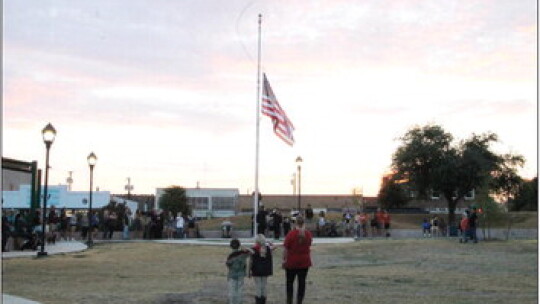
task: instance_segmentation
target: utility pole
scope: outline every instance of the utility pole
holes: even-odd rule
[[[129,201],[131,198],[131,192],[133,189],[134,188],[130,181],[131,181],[130,177],[127,178],[128,183],[125,187],[125,190],[127,190],[127,197]]]
[[[66,181],[68,185],[68,190],[71,191],[72,187],[73,180],[72,175],[73,171],[68,171],[69,175],[66,180]]]

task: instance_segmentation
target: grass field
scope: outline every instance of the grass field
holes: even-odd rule
[[[314,267],[309,270],[306,303],[415,303],[538,303],[537,241],[481,242],[477,244],[460,244],[450,239],[421,239],[417,240],[372,240],[343,244],[313,245],[312,252]],[[226,271],[224,260],[230,249],[225,246],[210,246],[167,244],[148,242],[133,243],[103,243],[86,252],[53,256],[41,259],[23,258],[3,260],[2,292],[47,303],[227,303]],[[285,303],[285,272],[278,267],[282,252],[280,248],[274,252],[274,275],[269,280],[269,303]],[[246,279],[244,303],[253,303],[253,280]]]

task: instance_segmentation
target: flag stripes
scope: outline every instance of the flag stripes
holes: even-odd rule
[[[294,140],[293,133],[294,127],[292,123],[288,118],[284,111],[281,107],[277,99],[274,94],[265,74],[263,74],[263,82],[262,105],[261,112],[272,119],[274,133],[286,143],[291,146],[294,144]]]

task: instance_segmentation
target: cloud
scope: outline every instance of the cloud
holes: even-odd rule
[[[4,13],[4,124],[9,152],[15,154],[27,132],[39,132],[41,121],[51,121],[66,133],[74,132],[69,139],[88,149],[100,141],[101,156],[115,158],[107,165],[116,167],[106,175],[115,176],[138,161],[147,166],[146,159],[151,155],[159,160],[159,169],[167,170],[162,182],[199,175],[198,169],[176,160],[168,167],[168,161],[180,155],[186,159],[208,162],[208,180],[223,181],[222,172],[238,171],[241,186],[249,182],[251,169],[244,162],[252,153],[246,142],[254,141],[257,53],[257,14],[263,13],[262,68],[268,75],[278,99],[297,128],[298,145],[292,151],[284,149],[272,133],[269,120],[262,120],[264,139],[272,147],[264,151],[273,157],[287,153],[316,154],[318,162],[344,167],[342,162],[354,163],[365,149],[372,154],[362,154],[362,159],[369,159],[371,184],[378,184],[379,177],[372,175],[388,161],[393,138],[408,126],[426,121],[442,122],[467,134],[475,127],[489,128],[514,140],[517,147],[527,140],[518,138],[508,126],[536,119],[534,108],[536,97],[536,1],[369,1],[228,1],[226,5],[215,1],[89,1],[85,2],[24,0],[5,2]],[[275,178],[291,168],[275,160],[271,165]],[[349,184],[354,174],[336,178],[336,185]],[[121,153],[126,144],[133,152],[135,160]],[[336,159],[336,150],[353,151]],[[135,145],[142,134],[143,144]],[[314,184],[311,189],[326,191]],[[376,193],[376,189],[366,189],[366,193]],[[475,124],[464,124],[464,117]]]

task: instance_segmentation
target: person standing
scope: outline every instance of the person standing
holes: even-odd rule
[[[423,221],[422,226],[423,232],[423,236],[424,238],[429,237],[431,237],[431,225],[430,221],[426,218],[424,218]]]
[[[436,215],[432,218],[431,223],[431,228],[433,237],[438,237],[439,235],[439,225],[438,218]]]
[[[107,237],[109,240],[113,238],[114,232],[117,224],[117,220],[118,218],[116,214],[116,212],[112,211],[109,214],[108,218],[107,227],[108,233]]]
[[[188,231],[187,236],[189,238],[197,238],[198,236],[198,232],[196,229],[196,222],[195,218],[190,215],[188,215],[187,224]]]
[[[381,209],[382,208],[377,208],[375,215],[377,225],[376,226],[377,232],[377,236],[382,236],[382,232],[384,227],[383,213]]]
[[[22,216],[20,212],[15,216],[14,225],[14,242],[13,242],[15,251],[16,250],[21,250],[25,236],[26,236],[26,226],[27,226],[23,216]]]
[[[135,218],[133,222],[134,224],[133,223],[135,233],[134,238],[137,239],[142,239],[143,235],[143,230],[142,215],[140,210],[138,209],[137,209],[135,214]]]
[[[129,209],[126,209],[123,215],[123,221],[122,219],[123,227],[123,240],[129,240],[129,229],[131,221],[130,215],[131,213]]]
[[[49,211],[48,218],[49,236],[49,240],[53,243],[55,243],[56,239],[56,232],[58,229],[59,218],[56,212],[55,206],[53,205],[52,205]]]
[[[90,220],[89,233],[92,233],[92,237],[93,239],[97,239],[97,236],[99,232],[99,219],[98,214],[94,211],[92,211],[91,214]]]
[[[77,223],[78,223],[77,219],[77,215],[74,209],[72,209],[71,214],[71,215],[69,218],[69,224],[68,237],[70,241],[74,241],[76,238],[75,239],[75,234],[77,227]]]
[[[471,212],[470,212],[468,220],[469,234],[473,241],[473,243],[478,243],[477,235],[476,232],[478,216],[477,215],[477,208],[475,207],[473,207]]]
[[[281,214],[279,210],[275,210],[273,214],[273,226],[274,238],[278,241],[281,235],[281,230],[282,218]]]
[[[283,220],[283,227],[284,237],[286,237],[286,236],[291,229],[291,222],[289,217],[287,216],[285,216]]]
[[[11,229],[12,229],[10,224],[6,215],[2,215],[2,252],[8,251],[7,250],[7,245],[8,239],[10,236]]]
[[[317,236],[327,236],[326,225],[325,213],[324,211],[320,211],[319,216],[319,218],[317,226]]]
[[[462,243],[467,243],[468,239],[468,234],[469,226],[468,222],[469,222],[468,216],[469,218],[469,212],[467,209],[463,214],[461,219],[459,229],[460,227],[460,237],[459,242]]]
[[[228,280],[228,294],[229,304],[241,304],[242,302],[244,279],[246,275],[246,271],[247,265],[246,261],[249,256],[250,252],[240,246],[240,241],[237,239],[232,239],[230,245],[232,252],[228,256],[226,261],[226,265],[228,269],[227,282]]]
[[[308,271],[312,264],[310,254],[310,249],[312,242],[312,233],[304,227],[304,219],[300,216],[296,218],[296,227],[287,236],[284,242],[284,249],[282,266],[286,271],[286,284],[287,304],[292,304],[293,298],[294,281],[298,276],[297,303],[302,304],[305,294],[305,283]]]
[[[257,233],[261,233],[260,234],[266,235],[267,223],[267,217],[268,213],[265,209],[264,206],[261,206],[256,216],[257,228]]]
[[[184,237],[184,228],[185,222],[181,211],[177,213],[176,224],[176,234],[177,238],[183,239]]]
[[[377,213],[373,212],[370,219],[371,234],[372,238],[376,236],[377,236],[378,223],[376,214]]]
[[[386,210],[384,210],[382,215],[382,219],[384,226],[385,234],[386,238],[390,237],[390,226],[391,218],[389,212]]]
[[[311,223],[314,216],[314,212],[312,207],[311,204],[308,204],[306,210],[305,209],[306,221],[307,223]]]
[[[59,225],[60,240],[62,240],[62,239],[67,241],[68,239],[67,233],[69,224],[69,219],[67,216],[67,214],[65,208],[62,208],[60,214],[59,222],[58,227]]]
[[[263,234],[258,234],[256,238],[255,244],[252,248],[252,253],[250,271],[249,275],[253,277],[255,283],[256,293],[255,299],[257,304],[265,304],[266,302],[267,294],[266,289],[268,276],[274,275],[273,274],[272,252],[276,247],[267,241]]]
[[[367,229],[368,221],[369,217],[365,211],[362,211],[359,217],[362,233],[362,237],[367,237],[368,235]]]

